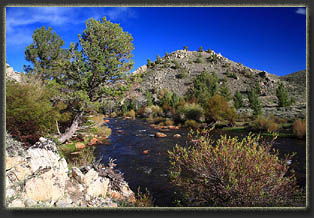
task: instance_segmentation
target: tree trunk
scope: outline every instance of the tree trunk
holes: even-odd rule
[[[81,123],[84,112],[80,112],[80,113],[76,115],[69,129],[58,138],[58,142],[62,144],[63,143],[72,137],[74,134],[79,128],[80,123]]]

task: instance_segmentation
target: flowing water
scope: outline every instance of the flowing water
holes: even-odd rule
[[[155,206],[164,207],[171,207],[176,206],[174,202],[175,200],[174,190],[169,181],[169,175],[168,170],[169,166],[168,151],[172,149],[176,144],[182,145],[186,145],[186,137],[188,133],[187,129],[172,130],[166,131],[167,137],[163,138],[155,138],[154,134],[160,131],[151,127],[148,123],[143,120],[125,120],[118,118],[111,118],[108,126],[112,129],[112,133],[107,144],[97,146],[95,151],[97,158],[102,158],[104,164],[108,163],[109,157],[116,160],[117,168],[122,172],[131,189],[135,192],[140,185],[142,193],[146,187],[152,195],[154,199]],[[305,140],[300,140],[293,138],[278,138],[275,143],[274,147],[280,151],[280,156],[289,153],[296,152],[296,156],[293,157],[291,166],[296,170],[296,174],[299,185],[305,186],[306,145]],[[220,134],[226,134],[232,136],[237,136],[240,138],[248,134],[244,131],[229,131],[215,130],[213,133],[213,138],[219,138]],[[182,138],[174,138],[173,134],[181,134]],[[143,150],[148,150],[148,154],[143,154]]]

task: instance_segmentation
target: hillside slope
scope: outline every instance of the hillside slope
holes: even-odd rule
[[[219,79],[219,86],[225,81],[230,90],[232,95],[238,90],[243,94],[246,105],[248,107],[247,91],[257,83],[261,89],[261,94],[260,99],[264,108],[263,113],[269,113],[275,112],[277,114],[283,111],[291,111],[291,116],[305,117],[306,95],[306,76],[305,71],[301,71],[281,77],[261,70],[253,69],[231,60],[213,51],[206,51],[201,52],[195,51],[177,50],[160,58],[160,60],[153,63],[154,66],[148,67],[145,65],[134,71],[132,75],[133,77],[137,76],[142,78],[142,81],[133,83],[132,89],[127,97],[136,99],[140,102],[145,101],[144,93],[147,91],[155,92],[160,89],[164,88],[181,96],[183,96],[192,84],[194,79],[202,72],[215,72]],[[283,83],[290,95],[294,97],[297,102],[292,107],[286,108],[277,108],[278,102],[276,95],[276,89],[280,83]],[[249,108],[241,110],[247,112]]]

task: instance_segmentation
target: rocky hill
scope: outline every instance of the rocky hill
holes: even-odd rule
[[[244,95],[246,106],[248,106],[247,91],[257,83],[261,89],[261,96],[259,97],[263,105],[263,113],[273,113],[289,117],[305,117],[306,99],[306,75],[305,71],[301,71],[281,77],[261,70],[253,69],[231,60],[213,51],[202,51],[204,52],[195,51],[177,50],[161,58],[157,61],[153,63],[153,66],[148,67],[144,65],[133,72],[132,76],[142,77],[142,81],[134,83],[128,97],[136,99],[141,102],[145,101],[144,93],[148,90],[151,91],[164,88],[181,96],[184,95],[195,79],[201,72],[214,72],[218,75],[220,85],[225,81],[230,90],[232,95],[238,90]],[[294,97],[296,102],[292,107],[286,108],[277,108],[278,102],[276,95],[276,89],[281,81],[287,89],[290,95]],[[246,108],[239,111],[250,112],[250,109]]]

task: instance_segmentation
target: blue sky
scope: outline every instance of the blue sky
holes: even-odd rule
[[[133,52],[135,65],[132,71],[147,63],[147,59],[156,60],[157,55],[164,56],[167,51],[169,53],[182,48],[186,45],[191,50],[197,50],[201,45],[205,49],[211,49],[234,61],[239,62],[254,69],[263,70],[276,75],[284,75],[301,70],[306,69],[306,23],[305,8],[287,7],[206,7],[127,7],[40,7],[8,7],[6,11],[6,53],[7,63],[17,71],[22,72],[24,64],[31,64],[25,60],[24,53],[26,46],[32,43],[32,34],[34,30],[43,26],[50,26],[65,42],[65,48],[69,47],[70,42],[78,42],[78,34],[82,33],[85,28],[85,21],[90,18],[100,19],[105,15],[112,23],[119,23],[123,30],[132,34],[135,48]]]

